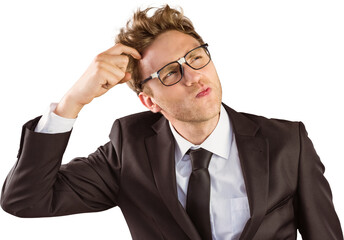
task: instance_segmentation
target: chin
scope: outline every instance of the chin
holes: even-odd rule
[[[220,112],[221,105],[221,101],[220,103],[216,103],[211,105],[210,107],[206,106],[202,106],[198,109],[193,109],[193,111],[185,114],[184,120],[191,122],[205,122],[210,120],[218,116]]]

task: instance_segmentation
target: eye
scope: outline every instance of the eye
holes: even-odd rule
[[[175,74],[177,74],[177,71],[176,70],[172,70],[166,74],[164,74],[163,79],[163,81],[167,80],[167,79]]]
[[[189,60],[188,58],[188,63],[191,64],[198,61],[202,59],[204,57],[202,55],[198,54],[199,55],[194,55],[190,56]]]
[[[160,74],[160,79],[165,83],[170,82],[176,80],[174,79],[179,77],[178,76],[180,73],[180,68],[178,63],[175,62],[168,65],[161,70],[159,74]]]
[[[196,56],[191,60],[194,61],[201,59],[203,57],[200,55]]]

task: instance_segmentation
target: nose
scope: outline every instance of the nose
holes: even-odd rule
[[[200,74],[199,70],[195,70],[193,69],[185,63],[182,64],[183,72],[183,76],[182,80],[181,80],[184,85],[188,86],[192,86],[194,84],[199,82],[201,78],[201,74]]]

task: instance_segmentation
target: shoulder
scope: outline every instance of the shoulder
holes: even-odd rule
[[[252,114],[241,113],[246,117],[255,122],[259,127],[257,132],[257,136],[260,136],[264,138],[269,141],[271,147],[273,146],[276,148],[280,147],[284,149],[288,149],[288,146],[293,149],[297,149],[300,143],[300,125],[303,126],[301,122],[275,118],[269,118]]]
[[[273,138],[276,139],[283,138],[298,137],[300,128],[300,121],[292,121],[283,119],[273,118],[269,118],[262,116],[249,113],[242,112],[238,112],[226,106],[226,109],[230,117],[232,123],[234,127],[237,131],[237,133],[243,133],[243,135],[248,135],[245,133],[252,133],[257,134],[263,137]]]
[[[284,129],[286,130],[295,128],[296,126],[298,129],[300,122],[298,121],[293,121],[284,119],[274,118],[269,118],[262,116],[249,113],[246,113],[242,112],[239,114],[242,114],[257,124],[261,127],[265,129],[266,128],[279,129],[283,130]]]
[[[117,131],[120,131],[126,134],[133,134],[133,135],[138,137],[140,135],[146,135],[152,132],[152,125],[153,125],[162,118],[165,118],[159,113],[153,113],[150,111],[144,111],[146,112],[141,112],[133,114],[117,119],[113,124],[110,135]]]

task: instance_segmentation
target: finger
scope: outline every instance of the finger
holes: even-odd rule
[[[120,80],[124,78],[125,77],[125,73],[120,74],[121,78],[120,78],[112,72],[107,71],[106,69],[102,69],[101,76],[102,74],[102,77],[100,83],[101,86],[106,89],[109,89],[113,87],[120,82]]]
[[[128,71],[127,73],[126,71],[125,76],[119,83],[121,84],[126,82],[130,80],[131,80],[131,75]]]
[[[115,67],[118,67],[124,71],[126,70],[129,61],[129,57],[124,55],[115,55],[102,54],[98,55],[95,61],[98,62],[102,62],[106,63]]]
[[[114,75],[117,79],[117,81],[118,81],[122,80],[125,76],[125,72],[126,68],[123,68],[115,65],[115,66],[106,62],[101,61],[99,62],[98,63],[98,68],[102,70],[105,70],[109,72]]]
[[[105,51],[104,53],[114,55],[118,55],[125,54],[130,55],[134,58],[137,59],[141,59],[141,56],[139,52],[135,49],[131,47],[118,43],[117,44]]]

